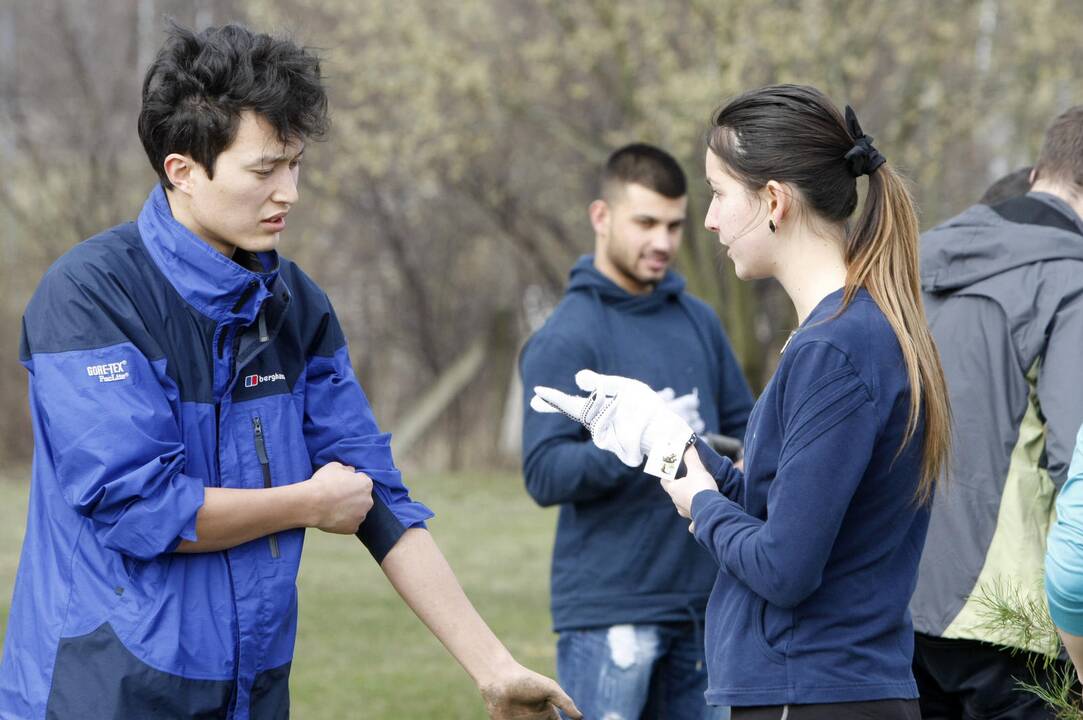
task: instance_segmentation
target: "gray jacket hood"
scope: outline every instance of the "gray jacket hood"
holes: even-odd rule
[[[1012,221],[999,212],[1006,204],[993,207],[974,205],[959,215],[926,232],[922,237],[920,251],[922,288],[925,292],[937,293],[954,291],[1023,265],[1049,260],[1066,259],[1083,260],[1083,222],[1067,203],[1052,194],[1027,193],[1026,199],[1041,201],[1062,216],[1057,220],[1059,227]]]

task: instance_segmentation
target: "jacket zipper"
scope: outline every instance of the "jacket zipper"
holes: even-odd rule
[[[272,487],[272,480],[268,455],[267,455],[262,424],[260,417],[256,416],[252,420],[257,456],[261,467],[264,485],[265,489]],[[276,534],[270,534],[268,538],[272,558],[276,559],[280,557],[279,546]]]

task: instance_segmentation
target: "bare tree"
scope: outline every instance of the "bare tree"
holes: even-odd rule
[[[693,291],[716,306],[754,387],[763,386],[793,321],[791,308],[773,283],[737,283],[713,238],[699,227],[708,196],[699,190],[710,110],[739,91],[772,82],[808,82],[856,108],[884,154],[913,180],[925,227],[960,210],[999,172],[1032,161],[1047,121],[1080,97],[1075,71],[1083,51],[1073,36],[1083,19],[1083,5],[1067,0],[1033,2],[799,0],[765,5],[734,0],[579,0],[459,0],[239,0],[235,3],[169,0],[44,0],[33,5],[0,0],[0,218],[8,229],[0,246],[4,300],[0,328],[14,343],[20,310],[44,266],[78,239],[134,214],[153,180],[134,135],[140,76],[159,42],[164,12],[196,25],[242,19],[321,48],[335,122],[329,142],[310,148],[296,226],[283,246],[329,290],[351,341],[352,357],[384,425],[391,428],[477,339],[502,322],[518,340],[528,333],[524,289],[535,288],[534,305],[557,302],[571,263],[594,244],[585,209],[596,192],[598,168],[610,150],[633,139],[653,142],[675,153],[691,176],[690,219],[678,266]],[[500,413],[514,367],[514,352],[497,351],[408,460],[438,464],[493,461]],[[22,408],[20,373],[0,373],[0,399]],[[26,448],[25,418],[0,420],[0,437]]]

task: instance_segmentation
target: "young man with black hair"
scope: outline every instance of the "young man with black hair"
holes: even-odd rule
[[[653,478],[595,447],[587,430],[560,417],[525,411],[523,465],[527,490],[541,506],[561,505],[552,561],[551,601],[554,629],[558,634],[557,675],[588,717],[665,718],[672,720],[712,720],[729,715],[724,708],[708,708],[703,694],[707,687],[702,630],[707,600],[718,568],[688,532],[687,522],[674,515],[669,498]],[[612,153],[603,172],[600,198],[591,203],[588,214],[595,234],[595,254],[581,258],[573,268],[565,297],[524,349],[519,363],[528,407],[536,384],[577,392],[567,384],[580,368],[637,378],[661,393],[695,430],[743,437],[753,397],[714,311],[684,291],[685,281],[670,268],[680,245],[686,214],[686,178],[675,158],[654,146],[633,143]]]
[[[493,718],[552,718],[556,705],[576,715],[573,704],[555,683],[518,665],[476,613],[424,525],[432,513],[410,497],[352,369],[346,343],[327,296],[298,267],[274,251],[298,197],[298,175],[306,140],[324,134],[329,116],[317,57],[292,43],[233,25],[194,33],[174,26],[146,76],[138,132],[159,180],[135,222],[117,226],[75,246],[45,274],[25,313],[20,359],[30,372],[30,398],[36,443],[28,522],[0,670],[0,716],[7,718],[231,718],[287,718],[289,711],[288,680],[296,630],[296,578],[305,527],[360,536],[400,594],[476,681]]]
[[[911,607],[916,636],[913,664],[925,720],[984,718],[991,720],[1045,720],[1054,714],[1040,698],[1020,688],[1019,680],[1033,681],[1028,662],[1045,649],[991,628],[982,598],[1009,590],[1013,599],[1043,606],[1043,559],[1057,491],[1065,482],[1078,427],[1083,423],[1083,383],[1079,383],[1079,357],[1083,340],[1083,108],[1078,106],[1059,116],[1047,131],[1040,156],[1029,176],[1029,189],[989,205],[978,204],[924,234],[921,245],[922,282],[929,323],[939,348],[953,413],[955,450],[948,481],[933,500],[930,524]]]

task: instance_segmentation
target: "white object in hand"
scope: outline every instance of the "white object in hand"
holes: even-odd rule
[[[584,425],[590,432],[595,445],[616,455],[625,464],[634,467],[639,466],[647,454],[648,461],[644,471],[659,477],[674,478],[686,445],[695,437],[690,424],[666,406],[666,401],[644,383],[626,377],[602,375],[589,370],[580,370],[575,377],[577,386],[590,394],[586,397],[569,395],[553,388],[542,386],[535,386],[530,408],[543,413],[561,412]]]
[[[698,395],[698,388],[694,388],[692,392],[678,397],[672,388],[666,387],[656,393],[665,401],[667,407],[683,419],[697,435],[704,433],[706,426],[699,412],[700,401]]]

